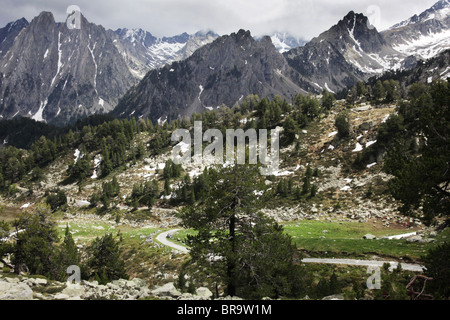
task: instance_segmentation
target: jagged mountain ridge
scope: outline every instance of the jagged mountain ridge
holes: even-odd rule
[[[361,14],[357,14],[352,11],[334,26],[302,47],[292,49],[284,54],[290,65],[300,73],[314,83],[319,90],[326,89],[333,92],[352,86],[358,81],[365,81],[374,75],[380,75],[387,71],[409,69],[414,67],[418,60],[427,60],[450,48],[450,0],[441,0],[427,10],[405,21],[395,25],[386,31],[378,32],[369,22],[367,17]]]
[[[85,18],[81,16],[82,29],[69,30],[65,23],[56,23],[52,13],[43,11],[38,17],[34,18],[28,26],[16,37],[12,46],[0,61],[1,80],[0,85],[0,113],[5,118],[13,118],[19,115],[55,124],[64,124],[83,117],[98,113],[105,113],[113,109],[119,99],[136,81],[104,28],[88,22]]]
[[[319,90],[327,89],[334,92],[353,85],[358,81],[369,79],[370,75],[379,74],[396,66],[401,62],[403,56],[390,46],[375,28],[370,27],[367,17],[362,14],[358,14],[351,11],[346,16],[330,29],[312,40],[304,46],[287,51],[284,55],[291,66],[314,83]]]
[[[379,76],[387,71],[414,67],[417,62],[415,58],[411,59],[407,54],[395,50],[391,44],[377,29],[370,25],[369,20],[365,15],[351,11],[334,26],[305,45],[283,53],[284,58],[295,72],[283,73],[294,83],[306,91],[318,93],[326,89],[332,92],[337,92],[354,85],[359,81],[365,81],[374,76]],[[179,98],[180,87],[176,90],[167,85],[166,69],[159,74],[153,73],[154,80],[153,85],[158,86],[157,93],[149,89],[149,84],[133,88],[120,103],[118,107],[119,112],[113,112],[118,116],[151,116],[152,120],[162,120],[166,117],[173,118],[201,111],[201,106],[214,109],[220,102],[232,107],[240,99],[235,90],[242,92],[241,86],[231,90],[232,85],[226,84],[231,93],[221,101],[211,99],[204,91],[205,87],[203,79],[184,78],[186,82],[180,91],[191,92],[179,101],[173,101]],[[252,93],[261,93],[250,86]],[[213,91],[217,98],[218,88]],[[242,67],[235,70],[241,73]]]
[[[241,30],[237,33],[220,37],[213,42],[200,48],[189,58],[183,61],[173,63],[157,70],[150,71],[143,80],[126,94],[112,114],[121,117],[149,117],[154,121],[160,121],[192,115],[194,113],[217,108],[224,104],[231,107],[243,100],[248,94],[256,94],[262,97],[278,95],[290,100],[296,94],[314,90],[313,86],[290,67],[284,58],[274,46],[268,36],[256,41],[248,31]]]
[[[411,55],[419,59],[429,59],[450,48],[450,1],[446,0],[441,0],[429,9],[402,22],[393,26],[382,33],[384,38],[392,45],[394,49],[407,55]]]
[[[290,34],[286,32],[275,32],[269,35],[273,44],[280,53],[283,53],[295,48],[300,47],[305,45],[308,41],[306,41],[301,38],[293,36]],[[254,38],[259,41],[264,37],[262,36],[259,36]]]
[[[119,29],[115,31],[109,30],[89,22],[82,16],[82,29],[69,30],[65,23],[57,23],[51,12],[43,12],[29,23],[25,18],[10,23],[0,30],[0,119],[10,119],[21,116],[58,125],[64,125],[93,114],[104,114],[110,112],[117,104],[119,99],[150,70],[176,60],[181,60],[191,55],[198,47],[210,42],[218,36],[212,32],[199,32],[193,35],[183,34],[176,36],[159,39],[142,30]]]
[[[102,30],[97,33],[101,39],[91,39],[92,34],[86,34],[85,38],[89,37],[88,45],[83,44],[84,51],[76,50],[77,54],[73,55],[70,45],[64,41],[76,41],[64,32],[65,24],[52,22],[58,31],[51,31],[52,37],[39,35],[35,38],[29,35],[27,41],[23,41],[30,27],[24,18],[0,30],[0,118],[11,118],[20,115],[55,124],[64,124],[92,114],[109,112],[114,108],[121,97],[150,70],[160,68],[165,72],[170,69],[161,67],[173,61],[184,62],[195,50],[216,39],[217,35],[211,32],[198,33],[194,35],[183,34],[174,37],[158,39],[149,33],[140,29],[119,29],[114,31],[86,22],[92,28],[96,27]],[[271,36],[272,44],[282,53],[290,66],[278,69],[286,81],[289,94],[293,91],[318,93],[325,89],[336,92],[374,75],[379,75],[388,70],[414,67],[424,50],[436,54],[449,47],[448,40],[445,36],[449,29],[447,24],[449,7],[449,0],[441,0],[430,9],[380,34],[376,29],[369,27],[367,16],[351,12],[330,29],[305,45],[286,51],[289,47],[297,45],[287,34],[276,33]],[[244,81],[238,85],[218,81],[215,86],[223,85],[228,87],[212,90],[213,77],[205,79],[199,78],[182,86],[182,92],[176,91],[177,99],[190,91],[183,106],[181,102],[176,102],[174,107],[163,98],[163,93],[158,94],[161,98],[146,103],[147,110],[159,100],[158,110],[167,109],[157,117],[152,115],[153,120],[166,116],[176,117],[224,104],[231,106],[240,101],[244,92],[271,95],[277,92],[287,98],[284,88],[268,88],[276,83],[269,81],[260,88]],[[430,41],[415,51],[401,50],[402,44],[411,47],[406,38],[412,34],[423,38],[422,31],[427,28]],[[247,60],[254,72],[253,79],[258,78],[261,70],[274,61],[282,61],[273,51],[269,56],[272,61],[268,62]],[[237,60],[232,66],[230,60],[228,73],[238,75],[249,68],[246,64],[242,65],[242,56],[236,55]],[[135,109],[126,111],[122,103],[120,107],[122,116],[130,116]],[[199,88],[203,88],[200,99],[194,100],[191,96],[199,96]],[[163,91],[164,84],[160,84],[156,90]],[[434,35],[439,35],[436,42],[431,41]],[[9,54],[13,46],[17,54]],[[26,52],[28,58],[19,60]],[[40,32],[48,32],[45,25]],[[138,116],[149,114],[146,110]],[[99,58],[105,63],[97,64]],[[260,37],[257,42],[265,42]],[[274,72],[265,70],[268,75]],[[187,81],[193,80],[182,76]],[[135,94],[139,94],[133,87]]]
[[[0,58],[10,49],[13,44],[14,40],[21,31],[29,25],[29,22],[24,18],[23,18],[16,21],[8,23],[4,28],[0,28]]]
[[[115,31],[109,30],[109,33],[114,43],[128,65],[131,71],[137,78],[142,79],[149,70],[153,69],[157,69],[169,63],[186,59],[196,50],[200,47],[209,43],[216,39],[218,35],[211,31],[205,32],[198,32],[192,35],[185,33],[176,36],[170,37],[157,38],[150,33],[141,29],[119,29]]]

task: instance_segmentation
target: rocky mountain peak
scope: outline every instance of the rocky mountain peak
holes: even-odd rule
[[[134,44],[138,42],[146,47],[149,47],[155,43],[156,43],[157,39],[156,37],[155,37],[150,33],[142,29],[130,29],[124,28],[122,29],[118,29],[114,31],[121,39],[126,40]]]
[[[395,25],[383,33],[384,38],[397,50],[409,56],[413,56],[418,59],[428,59],[436,56],[450,47],[450,2],[447,0],[441,0],[425,11]]]
[[[273,42],[271,37],[266,35],[267,36],[263,36],[260,41],[262,45],[267,46],[274,46]]]
[[[113,42],[127,64],[131,73],[139,80],[143,78],[148,71],[160,68],[169,63],[186,59],[196,50],[202,46],[215,40],[218,36],[211,31],[200,31],[192,35],[185,33],[175,36],[158,38],[152,35],[151,33],[141,29],[117,29],[116,31],[108,30],[108,34],[113,40]]]
[[[28,27],[18,34],[9,50],[0,60],[0,73],[3,73],[3,80],[0,85],[0,113],[5,118],[13,118],[19,115],[54,124],[63,124],[96,113],[104,113],[110,111],[117,102],[119,98],[135,81],[119,53],[108,36],[104,28],[89,22],[85,17],[81,15],[81,29],[69,30],[65,23],[56,23],[53,14],[49,12],[42,12],[32,20]]]
[[[30,24],[32,25],[35,24],[46,24],[48,25],[53,24],[55,23],[55,19],[53,13],[51,12],[46,11],[42,11],[39,15],[32,20]]]
[[[4,28],[0,28],[0,58],[9,50],[18,34],[25,28],[29,25],[29,22],[24,18],[22,18],[18,20],[13,22],[8,23]]]
[[[12,31],[12,29],[21,29],[28,26],[29,24],[29,23],[24,17],[13,22],[8,23],[5,27],[1,29],[5,29],[9,31]]]
[[[224,104],[230,108],[250,94],[257,94],[263,97],[277,95],[289,99],[297,93],[307,93],[291,79],[297,73],[289,66],[284,58],[273,45],[269,36],[258,42],[252,36],[250,32],[242,29],[235,33],[219,37],[211,43],[200,48],[190,57],[183,61],[173,63],[157,70],[150,71],[142,81],[128,92],[120,102],[112,114],[122,117],[149,117],[154,121],[162,121],[166,119],[174,119],[217,108]]]
[[[252,38],[251,33],[249,30],[240,29],[237,33],[238,34],[233,33],[232,32],[231,37],[236,36],[238,40],[239,39],[243,39],[245,38],[249,39]]]
[[[318,91],[325,89],[332,92],[336,92],[349,86],[353,86],[357,81],[361,81],[372,75],[379,74],[392,67],[399,62],[399,54],[386,42],[378,31],[370,26],[368,18],[362,14],[351,11],[328,30],[312,40],[304,46],[289,51],[284,54],[291,66],[317,86]]]
[[[292,49],[303,46],[308,42],[299,37],[296,37],[285,32],[276,32],[272,34],[271,33],[270,37],[273,44],[277,49],[280,53],[284,53]]]
[[[356,49],[360,49],[365,52],[376,52],[380,51],[381,47],[386,45],[385,41],[375,28],[371,27],[368,19],[364,14],[356,13],[351,11],[341,20],[340,20],[336,26],[331,28],[328,35],[327,40],[335,42],[337,44],[343,39],[345,43],[352,46],[355,45]]]
[[[408,19],[392,26],[390,29],[396,29],[408,26],[408,25],[412,25],[421,23],[432,20],[439,20],[441,21],[447,19],[450,15],[450,1],[446,0],[441,0],[428,9],[423,12],[419,14],[414,15]]]

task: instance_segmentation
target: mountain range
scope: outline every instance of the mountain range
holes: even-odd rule
[[[9,24],[0,30],[0,119],[10,119],[18,116],[22,116],[58,125],[63,125],[91,115],[107,113],[113,110],[120,98],[150,70],[160,67],[168,62],[185,59],[199,47],[218,37],[213,32],[197,33],[193,35],[184,34],[173,37],[159,39],[140,29],[133,30],[121,29],[113,31],[89,22],[81,15],[81,29],[68,29],[65,23],[57,23],[51,12],[43,12],[29,23],[24,18]]]
[[[175,62],[160,69],[150,71],[140,83],[134,87],[123,97],[112,114],[119,117],[148,117],[154,121],[160,121],[187,116],[210,109],[220,108],[224,104],[228,106],[233,106],[243,100],[247,95],[254,94],[261,96],[272,96],[277,95],[291,99],[295,94],[308,92],[314,89],[302,76],[289,66],[287,62],[272,43],[271,39],[267,36],[258,41],[253,38],[249,31],[241,30],[239,32],[220,37],[211,43],[200,48],[190,57],[183,61]]]
[[[419,15],[415,15],[407,20],[393,26],[382,33],[383,37],[391,44],[394,49],[406,55],[412,55],[419,59],[427,59],[435,56],[450,47],[450,1],[446,0],[441,0],[430,8]]]
[[[120,117],[149,117],[154,121],[177,118],[225,105],[231,107],[250,94],[268,97],[278,95],[288,100],[297,94],[320,93],[325,89],[335,93],[388,71],[409,69],[417,65],[418,61],[435,57],[450,47],[450,1],[441,0],[429,9],[382,32],[371,26],[367,17],[352,11],[328,30],[307,42],[284,33],[275,33],[269,36],[253,37],[249,31],[244,30],[228,35],[220,36],[211,31],[198,32],[191,35],[184,33],[178,36],[158,38],[141,29],[127,29],[109,30],[88,21],[82,16],[81,29],[68,29],[65,23],[57,23],[50,12],[43,12],[30,22],[22,19],[10,23],[0,30],[0,119],[10,119],[21,116],[61,126],[91,115],[108,113]]]

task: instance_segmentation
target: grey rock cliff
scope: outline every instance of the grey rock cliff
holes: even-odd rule
[[[296,94],[313,90],[313,86],[288,65],[285,59],[277,50],[268,36],[259,41],[254,40],[249,31],[240,30],[236,33],[218,38],[213,42],[200,48],[186,60],[179,62],[175,62],[160,69],[150,71],[142,81],[128,92],[120,102],[112,114],[122,117],[135,116],[149,116],[153,121],[178,118],[191,115],[196,112],[202,112],[208,109],[215,109],[224,104],[230,108],[250,94],[256,94],[262,97],[278,95],[289,100]]]
[[[119,99],[136,81],[104,28],[90,23],[82,16],[81,29],[69,30],[65,23],[56,23],[53,16],[50,12],[43,12],[37,17],[15,37],[13,44],[6,54],[0,59],[0,114],[5,118],[12,118],[20,115],[55,124],[64,124],[82,117],[98,113],[105,113],[113,109]]]
[[[0,58],[10,49],[14,42],[14,40],[21,31],[29,25],[28,21],[24,18],[18,20],[17,21],[8,23],[4,28],[0,28]]]
[[[388,44],[377,30],[371,26],[366,16],[351,11],[334,26],[302,47],[296,48],[284,53],[287,60],[292,67],[315,84],[317,90],[321,91],[325,89],[335,92],[353,85],[358,81],[366,80],[371,76],[382,73],[387,70],[393,68],[403,60],[404,56],[395,50]]]
[[[400,23],[393,26],[382,33],[383,37],[396,49],[408,55],[412,55],[419,59],[428,59],[437,55],[450,48],[450,1],[446,0],[441,0],[420,14],[412,17]]]

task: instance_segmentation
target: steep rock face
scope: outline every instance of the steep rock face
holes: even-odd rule
[[[43,12],[30,23],[15,39],[13,44],[6,54],[0,60],[1,81],[0,86],[0,113],[5,118],[12,118],[19,115],[55,124],[64,124],[79,118],[97,113],[105,113],[113,109],[119,99],[136,81],[104,28],[90,23],[82,16],[81,29],[69,30],[65,23],[56,23],[52,14],[48,12]]]
[[[202,46],[211,42],[219,36],[212,32],[203,33],[201,32],[191,35],[184,33],[178,36],[170,37],[156,38],[150,33],[141,29],[119,29],[115,31],[108,30],[108,32],[118,50],[129,67],[135,77],[142,79],[149,70],[153,69],[157,69],[169,63],[186,59],[196,50]]]
[[[415,15],[407,20],[395,25],[383,33],[384,38],[397,50],[407,55],[411,55],[419,59],[429,59],[450,48],[450,1],[446,0],[441,0],[430,8],[419,15]]]
[[[203,46],[208,44],[216,40],[219,36],[215,33],[211,31],[205,32],[200,31],[190,36],[185,45],[181,50],[177,52],[177,57],[173,61],[181,61],[186,59],[192,55],[195,51]]]
[[[352,11],[334,26],[302,47],[296,48],[284,53],[287,60],[292,67],[315,84],[319,90],[326,88],[330,91],[337,91],[353,84],[360,80],[364,80],[375,74],[379,74],[400,64],[404,57],[396,51],[387,43],[376,29],[370,26],[368,18],[361,14],[357,14]]]
[[[150,68],[152,68],[152,60],[148,55],[148,48],[156,44],[158,39],[150,33],[140,29],[128,30],[130,29],[119,29],[115,31],[108,30],[108,33],[117,49],[128,66],[131,73],[136,77],[141,79]]]
[[[288,33],[284,32],[276,32],[274,33],[269,35],[271,39],[273,44],[280,53],[284,53],[292,49],[303,46],[308,42],[298,37],[293,36]],[[261,37],[256,37],[255,39],[259,41],[263,38]]]
[[[8,23],[4,28],[0,28],[0,58],[10,49],[13,44],[14,40],[21,31],[29,25],[28,21],[24,18],[21,19],[16,21]]]
[[[240,32],[218,38],[214,42],[199,49],[187,60],[174,63],[158,70],[150,71],[142,81],[128,92],[120,102],[113,114],[122,117],[130,117],[148,116],[154,121],[158,120],[173,119],[219,107],[223,104],[231,107],[250,94],[257,94],[261,96],[268,96],[279,95],[289,100],[298,93],[303,93],[314,88],[289,66],[284,58],[273,45],[269,37],[265,37],[259,42],[253,39],[249,31],[240,30]]]

